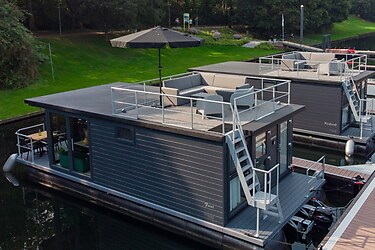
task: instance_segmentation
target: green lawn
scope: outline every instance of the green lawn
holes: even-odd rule
[[[107,40],[102,36],[74,36],[63,38],[44,38],[40,40],[46,43],[50,42],[53,50],[53,61],[55,73],[55,81],[52,81],[51,72],[49,61],[44,62],[40,67],[39,78],[33,84],[26,88],[16,90],[0,91],[1,108],[0,113],[0,120],[36,111],[37,109],[24,104],[24,99],[54,93],[108,83],[119,81],[128,82],[135,82],[158,77],[158,53],[156,49],[126,49],[112,48]],[[244,48],[237,46],[204,45],[196,48],[172,49],[162,49],[163,76],[187,72],[187,68],[231,60],[246,60],[278,52],[274,50],[254,49]],[[48,54],[47,47],[44,52]]]
[[[331,31],[325,33],[330,34],[331,34],[331,40],[338,40],[347,38],[354,37],[368,33],[375,32],[375,23],[364,20],[358,17],[353,16],[349,16],[347,20],[340,23],[335,23],[333,26]],[[322,37],[322,34],[313,34],[311,35],[307,35],[307,38],[310,39],[314,40],[321,41]]]

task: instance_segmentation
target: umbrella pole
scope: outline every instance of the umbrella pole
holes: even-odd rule
[[[159,59],[158,57],[159,63],[159,92],[161,95],[162,91],[161,89],[162,85],[162,73],[161,58],[161,51],[159,47],[158,49],[158,55]],[[162,105],[162,97],[160,94],[159,98],[160,106]]]

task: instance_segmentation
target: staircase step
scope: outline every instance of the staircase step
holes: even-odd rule
[[[252,183],[248,185],[248,188],[250,192],[253,188],[253,184]],[[259,185],[261,184],[257,183],[255,184],[255,188],[259,188]]]
[[[253,177],[253,173],[249,173],[249,174],[245,176],[246,183],[248,181]]]
[[[240,158],[239,157],[239,161],[240,163],[244,161],[244,160],[248,160],[248,158],[246,154]]]
[[[242,170],[242,172],[244,172],[250,169],[251,167],[251,165],[249,164],[247,164],[241,168]]]
[[[234,140],[234,144],[238,143],[238,142],[242,141],[241,137],[236,137]]]
[[[237,147],[235,151],[236,153],[237,154],[242,151],[246,149],[241,145],[238,149]]]

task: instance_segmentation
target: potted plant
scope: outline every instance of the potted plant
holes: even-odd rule
[[[69,162],[68,158],[68,154],[67,150],[63,148],[59,148],[58,152],[59,154],[59,158],[61,167],[66,168],[68,168],[68,162]]]

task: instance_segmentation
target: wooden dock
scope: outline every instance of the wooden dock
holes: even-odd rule
[[[323,241],[320,249],[328,250],[333,249],[337,250],[356,249],[375,249],[375,212],[373,205],[375,202],[375,185],[374,174],[372,174],[366,185],[363,188],[349,207],[331,230]]]
[[[365,181],[367,181],[369,177],[369,175],[354,171],[342,169],[339,167],[333,165],[325,164],[325,175],[335,177],[337,178],[350,180],[359,175],[364,178]],[[305,171],[309,168],[314,164],[314,161],[312,161],[296,157],[293,157],[292,162],[294,168],[297,168]],[[316,170],[320,170],[321,168],[321,164],[317,164],[312,167],[312,169]]]
[[[299,49],[307,51],[319,52],[323,52],[323,49],[315,47],[302,44],[289,41],[282,41],[282,44],[285,46]]]

